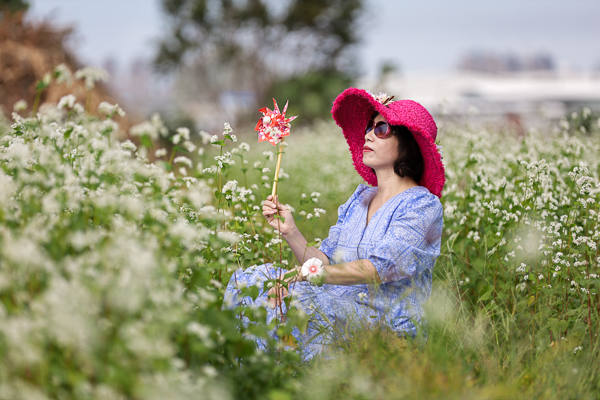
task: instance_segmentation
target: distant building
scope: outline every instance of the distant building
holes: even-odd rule
[[[546,53],[541,53],[521,56],[513,54],[502,54],[491,52],[476,51],[466,54],[460,61],[457,68],[462,71],[469,71],[493,74],[539,71],[555,71],[555,64],[551,55]]]
[[[555,71],[551,74],[541,71],[506,72],[506,63],[502,68],[503,73],[491,73],[490,70],[500,71],[490,63],[486,72],[462,69],[454,72],[440,73],[406,73],[389,76],[384,87],[378,85],[377,80],[362,80],[357,86],[377,91],[385,91],[401,99],[412,99],[424,105],[439,120],[456,120],[468,117],[470,121],[496,124],[513,127],[519,132],[535,127],[544,129],[551,126],[555,121],[587,106],[594,112],[600,114],[600,73],[574,73]],[[547,63],[541,60],[531,62]]]

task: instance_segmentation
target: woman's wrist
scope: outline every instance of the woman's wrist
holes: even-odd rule
[[[292,240],[300,233],[297,227],[294,225],[288,232],[284,233],[282,232],[281,234],[284,240],[286,240],[288,243],[291,239]]]

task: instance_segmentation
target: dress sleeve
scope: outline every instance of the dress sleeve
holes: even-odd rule
[[[323,240],[319,248],[328,258],[331,264],[334,264],[334,254],[336,250],[342,227],[352,205],[359,196],[368,186],[360,184],[350,198],[343,204],[338,207],[338,219],[336,224],[330,228],[328,237]]]
[[[431,195],[418,197],[406,207],[397,209],[393,214],[389,225],[381,240],[371,243],[368,253],[368,258],[376,268],[382,283],[397,284],[405,280],[415,278],[427,269],[432,270],[436,259],[440,253],[443,208],[437,197]]]

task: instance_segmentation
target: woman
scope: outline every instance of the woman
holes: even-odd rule
[[[347,202],[339,207],[337,221],[319,247],[307,247],[307,242],[295,225],[291,212],[269,195],[263,206],[263,214],[270,226],[279,230],[300,263],[321,261],[323,265],[323,287],[313,286],[301,272],[290,279],[289,286],[299,307],[312,316],[305,334],[296,330],[293,334],[304,350],[304,359],[308,360],[323,349],[332,338],[322,332],[332,332],[331,326],[347,330],[362,322],[383,324],[402,335],[415,335],[422,316],[422,306],[430,295],[433,265],[440,252],[442,225],[442,207],[439,199],[445,181],[443,164],[435,142],[437,128],[430,114],[419,104],[409,100],[395,101],[385,95],[375,96],[364,90],[349,87],[335,100],[332,111],[333,118],[342,129],[350,149],[356,170],[371,187],[361,183]],[[225,297],[226,305],[252,304],[252,298],[238,296],[237,284],[251,285],[279,274],[267,264],[235,273],[228,285]],[[279,313],[281,299],[289,293],[279,288],[273,288],[258,297],[253,304],[278,306],[268,309],[268,323]],[[285,221],[275,218],[277,212]]]

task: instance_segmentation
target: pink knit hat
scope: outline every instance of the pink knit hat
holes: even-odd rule
[[[437,132],[437,127],[430,113],[422,105],[410,100],[403,100],[390,102],[386,95],[375,96],[365,90],[354,88],[348,88],[335,99],[331,113],[334,119],[341,128],[349,146],[355,168],[368,184],[377,187],[377,177],[370,167],[363,164],[363,147],[365,143],[365,129],[371,115],[377,110],[391,125],[402,125],[409,129],[416,141],[420,149],[424,164],[424,170],[419,185],[426,187],[431,193],[441,198],[441,194],[445,181],[444,168],[441,155],[435,143]]]

